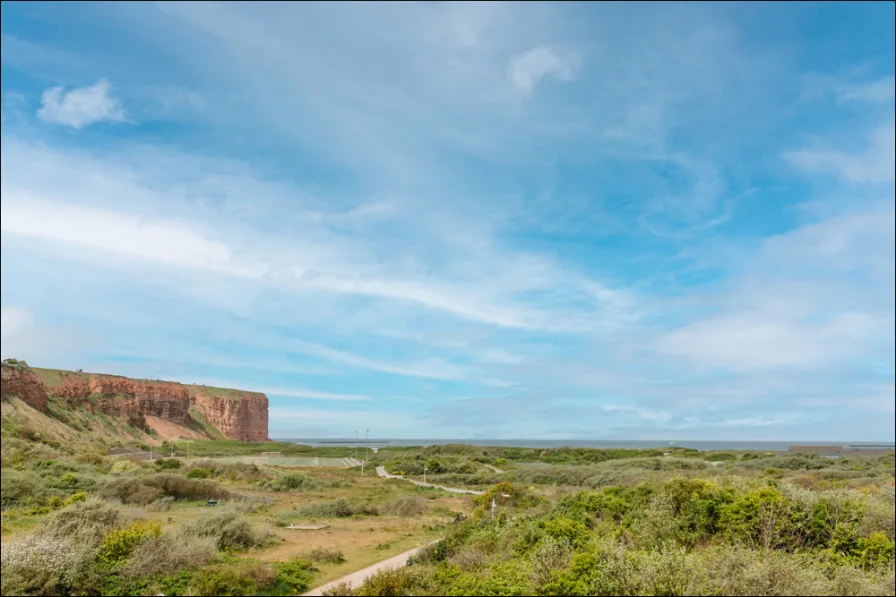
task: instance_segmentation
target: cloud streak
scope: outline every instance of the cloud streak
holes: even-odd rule
[[[885,402],[894,381],[894,172],[892,15],[879,6],[845,24],[831,6],[652,5],[519,3],[272,4],[181,2],[141,4],[4,7],[2,174],[3,356],[36,355],[46,365],[222,381],[269,392],[279,429],[343,435],[370,423],[393,435],[649,437],[838,439],[859,431],[884,439],[894,433]],[[62,23],[90,17],[93,34],[58,33]]]

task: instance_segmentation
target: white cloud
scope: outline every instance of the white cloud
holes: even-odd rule
[[[5,234],[92,249],[101,252],[94,258],[102,260],[114,255],[145,262],[151,262],[169,266],[217,272],[242,277],[257,277],[264,271],[259,267],[239,267],[234,263],[232,251],[227,245],[206,238],[179,222],[142,218],[137,215],[48,201],[4,193],[3,201],[0,205],[0,229]]]
[[[884,103],[893,100],[896,93],[896,80],[892,76],[868,82],[841,86],[837,91],[837,100],[841,102],[853,102]]]
[[[839,177],[851,183],[866,184],[891,183],[896,179],[896,127],[893,120],[875,129],[870,136],[868,147],[864,151],[857,153],[828,149],[804,149],[791,152],[785,156],[789,161],[798,167],[814,174],[826,174]]]
[[[39,118],[45,121],[78,129],[100,122],[125,122],[125,116],[123,107],[119,100],[111,96],[111,84],[105,80],[101,80],[93,85],[65,92],[63,87],[55,87],[45,90],[42,97],[42,105],[36,114]]]
[[[136,146],[116,155],[89,156],[75,152],[56,151],[5,137],[3,141],[3,236],[47,240],[47,250],[69,246],[80,250],[64,250],[64,257],[106,265],[128,260],[188,271],[205,272],[238,279],[254,279],[256,288],[276,287],[300,294],[325,293],[404,303],[473,322],[505,328],[573,332],[599,328],[632,315],[631,298],[578,272],[569,271],[544,256],[504,248],[484,234],[468,245],[462,228],[449,237],[452,223],[444,218],[432,222],[433,234],[423,233],[415,214],[378,200],[345,210],[342,217],[311,210],[319,203],[289,184],[258,180],[240,163],[214,164]],[[379,215],[390,213],[402,226],[400,235],[381,232]],[[450,255],[449,259],[438,258],[433,264],[418,263],[417,255]],[[289,214],[271,221],[271,213]],[[539,301],[525,298],[537,292]],[[469,219],[456,225],[470,227]]]
[[[508,70],[508,75],[511,82],[518,90],[526,94],[530,93],[543,77],[552,76],[562,81],[570,81],[574,78],[578,65],[578,58],[573,54],[564,53],[547,46],[539,46],[512,58]]]
[[[885,323],[861,313],[839,315],[826,324],[812,325],[790,319],[777,318],[768,314],[756,313],[713,318],[689,325],[662,336],[656,344],[656,350],[665,355],[685,357],[705,367],[722,367],[730,370],[759,369],[782,367],[818,367],[830,362],[859,356],[867,339]]]

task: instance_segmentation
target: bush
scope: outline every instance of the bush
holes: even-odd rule
[[[167,473],[162,473],[143,478],[118,478],[108,482],[100,488],[99,492],[101,496],[120,499],[123,503],[144,506],[166,495],[176,499],[196,500],[223,499],[231,494],[211,481],[190,479],[180,475]]]
[[[90,536],[101,539],[105,536],[108,531],[119,525],[122,519],[120,508],[101,500],[93,498],[86,501],[79,501],[55,513],[42,527],[44,533],[51,537],[64,540],[72,538]]]
[[[267,476],[259,469],[257,465],[249,463],[234,463],[224,462],[208,461],[201,464],[196,464],[191,467],[187,474],[187,478],[193,478],[202,479],[216,477],[221,477],[233,481],[238,481],[255,482],[263,479]]]
[[[321,483],[313,477],[303,474],[298,473],[280,476],[274,479],[262,483],[262,487],[275,491],[283,491],[302,492],[315,490],[321,488]]]
[[[859,538],[856,546],[853,550],[853,556],[857,564],[866,569],[890,564],[894,558],[894,541],[889,539],[883,532],[876,532],[867,537]]]
[[[345,518],[355,516],[374,516],[378,514],[377,510],[371,506],[363,504],[357,505],[353,505],[347,500],[343,498],[333,500],[313,503],[302,507],[296,512],[296,516],[307,518]]]
[[[80,592],[98,591],[104,579],[96,566],[99,549],[106,534],[120,523],[121,517],[118,509],[104,502],[95,499],[84,502],[77,502],[53,514],[34,535],[5,543],[2,550],[2,595],[21,594],[52,595],[67,594],[72,587]]]
[[[301,559],[297,559],[288,562],[284,562],[276,564],[276,575],[273,593],[284,595],[294,595],[305,591],[310,588],[313,577],[312,572],[315,570],[309,561]]]
[[[129,557],[138,546],[150,539],[161,535],[161,526],[157,523],[138,520],[127,527],[114,529],[106,534],[100,552],[100,560],[110,564],[117,564]]]
[[[126,574],[135,578],[146,578],[156,575],[171,575],[182,569],[203,566],[211,562],[214,558],[217,550],[215,542],[212,538],[194,536],[188,533],[177,533],[151,537],[136,547],[127,563],[125,570]]]
[[[0,501],[4,510],[16,507],[22,507],[45,504],[52,495],[47,488],[46,483],[40,476],[34,473],[9,469],[4,469],[0,478]]]
[[[406,569],[398,568],[392,569],[385,569],[378,572],[369,577],[354,591],[353,595],[364,596],[396,596],[413,595],[414,577],[408,573]],[[477,594],[475,593],[454,593],[457,594]]]
[[[314,548],[309,554],[307,558],[314,562],[321,563],[339,564],[345,562],[344,554],[340,551],[327,549],[322,547]]]
[[[151,503],[144,507],[146,511],[155,512],[165,512],[170,510],[171,506],[174,501],[174,497],[167,496]]]
[[[387,503],[381,507],[381,512],[388,515],[402,517],[413,517],[420,516],[426,513],[428,508],[426,502],[418,496],[400,498],[394,501]]]
[[[62,594],[63,588],[67,583],[66,572],[74,552],[70,542],[58,540],[45,535],[32,535],[19,539],[14,539],[4,544],[0,556],[0,563],[3,595],[45,595]]]
[[[265,545],[269,539],[268,534],[256,532],[250,522],[240,513],[230,510],[223,510],[186,525],[185,531],[196,536],[213,540],[217,548],[223,551],[234,551],[248,549]]]
[[[257,594],[273,586],[277,579],[277,575],[269,564],[255,561],[239,561],[234,563],[213,565],[201,568],[192,575],[191,588],[192,594],[203,595],[238,596]]]
[[[191,479],[207,479],[213,475],[213,471],[211,469],[203,468],[194,468],[189,470],[186,476]]]
[[[178,469],[182,466],[182,462],[178,459],[174,458],[167,459],[161,458],[154,461],[156,467],[162,470],[174,470]]]

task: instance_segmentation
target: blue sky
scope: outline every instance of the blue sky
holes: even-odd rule
[[[16,3],[2,4],[2,353],[34,364],[239,387],[268,393],[274,437],[371,435],[410,438],[508,438],[890,440],[894,438],[894,14],[892,3],[599,4],[527,3]]]

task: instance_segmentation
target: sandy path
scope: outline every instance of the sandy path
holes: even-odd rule
[[[493,471],[494,473],[499,474],[503,474],[506,472],[492,465],[487,464],[483,464],[483,466]]]
[[[331,589],[343,583],[348,583],[351,587],[356,588],[362,584],[367,578],[383,570],[390,569],[400,568],[406,565],[409,558],[413,556],[421,550],[439,541],[439,539],[427,544],[413,549],[378,563],[366,568],[333,581],[302,595],[311,596],[322,596],[323,592]]]
[[[439,485],[432,484],[405,478],[401,476],[391,475],[387,473],[384,466],[378,466],[376,469],[377,474],[381,477],[388,479],[400,479],[422,487],[432,487],[453,493],[477,495],[481,495],[485,492],[475,490],[456,488],[451,488]]]

